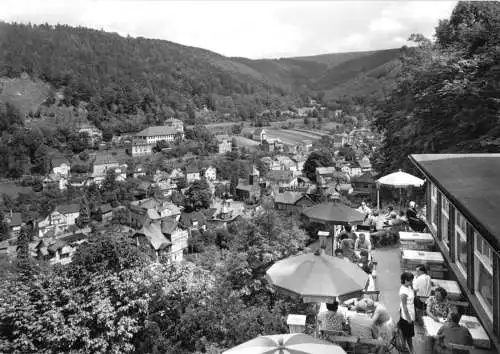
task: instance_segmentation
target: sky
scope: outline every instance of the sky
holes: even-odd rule
[[[252,1],[236,0],[215,1],[205,0],[192,1],[72,0],[0,0],[0,20],[10,22],[64,24],[89,27],[131,36],[163,39],[186,45],[208,49],[224,55],[252,58],[272,58],[304,56],[328,53],[384,49],[402,47],[411,33],[421,33],[431,39],[439,19],[448,19],[456,2],[446,1],[280,1],[256,0]]]

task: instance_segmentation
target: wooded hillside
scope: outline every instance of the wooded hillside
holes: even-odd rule
[[[276,60],[253,60],[242,58],[230,58],[205,50],[181,45],[163,40],[123,37],[116,34],[79,27],[40,25],[28,25],[0,23],[0,77],[15,78],[26,72],[33,80],[40,79],[52,85],[53,90],[47,98],[48,103],[76,107],[84,103],[90,120],[101,128],[110,128],[118,132],[139,130],[144,126],[174,115],[191,124],[195,123],[196,111],[204,106],[225,115],[225,120],[242,120],[253,119],[257,113],[266,109],[286,109],[304,104],[308,97],[316,94],[318,89],[324,91],[337,88],[331,98],[347,96],[369,95],[378,91],[357,91],[357,86],[346,86],[347,90],[339,90],[339,84],[363,80],[367,72],[397,58],[400,50],[333,54],[303,58],[292,58]],[[54,99],[58,92],[65,96],[60,102]]]

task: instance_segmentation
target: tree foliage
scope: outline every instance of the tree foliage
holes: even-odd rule
[[[227,246],[223,249],[214,244],[207,246],[194,263],[188,262],[168,264],[151,263],[146,254],[137,248],[131,240],[115,235],[99,236],[80,246],[70,266],[51,268],[33,268],[33,276],[25,279],[0,278],[0,352],[43,353],[62,352],[83,353],[134,352],[179,354],[227,349],[259,335],[286,332],[285,314],[298,312],[312,314],[310,306],[288,298],[274,291],[264,279],[265,269],[274,262],[304,249],[307,237],[290,218],[281,218],[271,210],[252,220],[245,220],[233,226],[225,236]],[[218,235],[213,234],[208,242],[217,242]]]
[[[147,125],[158,124],[175,115],[185,121],[196,122],[194,111],[205,107],[209,110],[246,118],[254,111],[259,111],[265,108],[284,108],[297,100],[284,89],[226,68],[223,58],[207,51],[160,40],[141,38],[122,37],[117,34],[79,27],[42,25],[0,23],[0,76],[18,77],[24,72],[47,81],[65,95],[60,104],[76,107],[84,101],[89,119],[100,128],[110,128],[118,133],[123,132],[138,131]],[[102,136],[109,140],[109,134]]]
[[[327,167],[333,165],[332,156],[330,152],[324,150],[322,151],[313,151],[308,157],[305,163],[304,162],[303,172],[307,177],[313,181],[317,180],[316,179],[316,167]]]
[[[436,42],[432,43],[421,35],[414,35],[410,38],[416,43],[418,47],[406,48],[401,59],[402,67],[396,88],[379,107],[374,124],[384,135],[383,144],[375,164],[378,171],[387,171],[402,167],[408,164],[406,157],[413,153],[461,152],[498,152],[500,148],[499,94],[500,90],[500,70],[498,66],[500,59],[500,4],[496,2],[459,2],[455,7],[449,19],[441,21],[436,29]]]

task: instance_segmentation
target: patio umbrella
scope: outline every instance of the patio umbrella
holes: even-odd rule
[[[273,335],[265,336],[260,336],[237,346],[222,353],[225,354],[309,354],[344,354],[346,353],[340,346],[321,340],[316,339],[308,335],[299,333],[294,333],[292,334]]]
[[[310,221],[321,223],[327,225],[345,225],[350,223],[361,222],[365,219],[365,215],[357,210],[337,201],[324,203],[308,208],[302,212],[303,214],[308,217]],[[332,239],[332,254],[333,256],[334,241]]]
[[[368,277],[366,273],[356,264],[349,261],[350,260],[329,256],[322,251],[317,253],[308,253],[291,257],[277,262],[267,270],[266,275],[269,282],[275,287],[288,293],[295,294],[301,296],[304,302],[309,303],[332,302],[338,297],[340,301],[361,295],[366,286]]]
[[[306,209],[302,212],[312,221],[326,224],[343,225],[350,223],[357,222],[361,222],[365,219],[365,215],[357,210],[350,207],[344,204],[337,202],[330,202],[326,203],[323,203]]]
[[[401,188],[406,188],[411,186],[415,187],[419,187],[423,185],[425,181],[419,178],[400,170],[398,171],[382,177],[377,180],[377,208],[380,208],[379,195],[379,185],[384,185],[391,186],[399,188],[400,192],[400,202],[401,200]]]

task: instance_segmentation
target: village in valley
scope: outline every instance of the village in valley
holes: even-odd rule
[[[443,2],[227,1],[81,1],[72,5],[56,1],[8,0],[0,8],[0,353],[236,354],[240,353],[385,354],[493,354],[500,349],[500,196],[498,185],[500,173],[500,2]]]
[[[190,233],[223,228],[241,218],[251,218],[262,211],[262,201],[271,201],[277,211],[297,212],[318,202],[318,193],[325,199],[339,193],[355,200],[375,200],[374,173],[370,161],[379,142],[378,136],[354,116],[348,116],[340,109],[331,112],[311,99],[309,106],[281,113],[290,120],[278,125],[258,127],[224,123],[185,127],[181,120],[174,118],[166,119],[163,125],[149,127],[137,133],[114,137],[107,143],[103,141],[101,131],[89,122],[79,123],[75,128],[76,133],[85,136],[95,148],[88,150],[88,171],[80,172],[81,159],[55,155],[50,157],[50,173],[40,179],[42,191],[57,190],[63,194],[69,189],[103,188],[103,183],[126,183],[133,200],[123,203],[113,200],[100,203],[90,202],[86,197],[59,204],[45,215],[33,220],[36,236],[30,243],[30,252],[35,257],[47,260],[52,264],[67,264],[78,247],[87,240],[91,233],[117,232],[129,235],[155,252],[156,256],[173,261],[181,260],[188,251]],[[169,157],[169,150],[182,148],[186,140],[185,129],[191,130],[205,128],[215,147],[208,155],[177,158]],[[16,257],[16,240],[24,220],[20,212],[10,212],[5,215],[10,236],[0,244],[1,255]],[[333,147],[334,156],[327,167],[316,167],[313,182],[304,171],[304,165],[311,153],[326,143]],[[202,208],[185,209],[185,193],[199,186],[202,181],[208,188],[209,199]],[[221,161],[241,157],[249,167],[243,176],[237,171],[229,171]],[[310,120],[317,120],[318,112],[332,123],[330,130],[320,129],[321,123],[310,124]],[[339,122],[348,122],[348,130]],[[21,180],[35,178],[24,175]],[[265,118],[267,111],[258,116]]]

